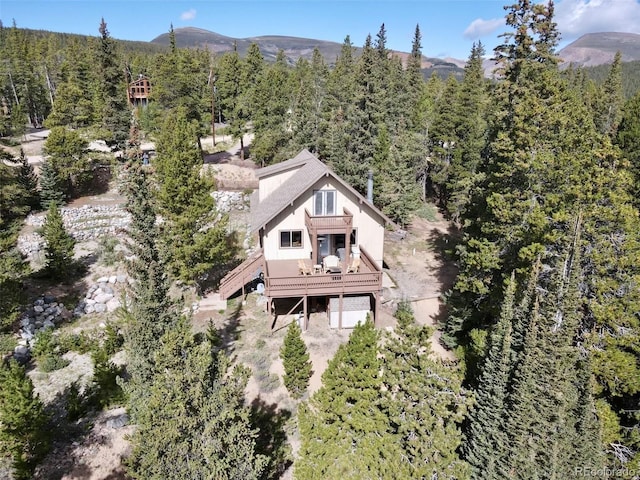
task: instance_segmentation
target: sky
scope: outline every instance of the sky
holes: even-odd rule
[[[332,41],[342,43],[348,34],[354,46],[362,46],[368,34],[374,38],[384,22],[387,35],[387,47],[394,50],[410,51],[416,24],[421,28],[423,54],[430,57],[467,59],[474,41],[482,41],[489,57],[500,40],[498,35],[509,31],[504,22],[504,6],[514,2],[507,0],[240,0],[0,0],[0,18],[5,27],[10,27],[15,20],[17,27],[98,36],[99,21],[104,18],[111,36],[115,39],[149,41],[175,27],[197,27],[235,38],[245,38],[264,35],[286,35]],[[640,0],[555,0],[555,17],[561,36],[560,49],[587,32],[624,32],[640,34]]]

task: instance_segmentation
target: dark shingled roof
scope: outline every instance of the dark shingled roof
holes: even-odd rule
[[[323,163],[307,150],[305,149],[292,159],[260,169],[256,173],[258,179],[295,168],[299,170],[261,202],[258,202],[258,196],[254,194],[251,200],[251,222],[252,230],[255,231],[263,227],[306,191],[323,176],[331,176],[344,185],[358,197],[361,202],[366,203],[366,199],[359,193],[339,177]],[[373,211],[388,223],[394,224],[391,220],[374,206],[370,205]]]

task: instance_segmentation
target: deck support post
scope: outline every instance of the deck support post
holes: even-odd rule
[[[378,323],[378,319],[379,313],[381,307],[380,296],[380,292],[375,292],[374,295],[375,304],[374,309],[374,326]]]
[[[304,316],[303,329],[305,332],[308,328],[308,298],[306,294],[303,298],[303,314]]]
[[[338,329],[341,330],[342,328],[342,323],[343,303],[343,294],[341,293],[339,297],[339,303],[338,322]]]

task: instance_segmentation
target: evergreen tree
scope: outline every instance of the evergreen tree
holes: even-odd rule
[[[0,293],[0,331],[5,331],[12,327],[22,308],[24,293],[22,278],[29,272],[28,264],[23,259],[17,248],[17,240],[22,224],[22,220],[29,210],[29,195],[25,190],[17,170],[0,159]],[[13,156],[9,160],[13,162]]]
[[[48,210],[42,230],[42,235],[46,244],[45,251],[45,267],[48,273],[54,278],[63,279],[70,273],[74,267],[74,261],[73,257],[74,253],[75,240],[66,231],[61,213],[56,203],[51,203]]]
[[[464,418],[469,403],[466,391],[462,388],[460,375],[454,368],[434,358],[430,348],[431,328],[417,325],[409,306],[401,302],[396,312],[397,325],[387,338],[382,349],[383,363],[384,403],[393,433],[397,435],[402,453],[402,458],[408,471],[408,478],[435,478],[460,479],[469,478],[469,465],[459,457],[458,452],[461,442],[460,424]]]
[[[37,209],[40,205],[40,197],[38,189],[38,178],[32,165],[28,161],[23,149],[20,149],[20,164],[19,168],[18,179],[27,197],[27,204],[32,210]]]
[[[621,67],[622,61],[621,51],[617,51],[615,56],[608,76],[602,88],[602,93],[597,98],[595,108],[595,120],[597,131],[614,139],[623,113],[624,97],[622,89]]]
[[[46,158],[42,164],[40,178],[40,197],[42,206],[48,209],[53,204],[60,206],[64,204],[66,197],[63,189],[62,182],[56,170]]]
[[[356,478],[410,478],[407,469],[400,459],[401,454],[398,443],[390,432],[387,418],[381,407],[381,391],[380,362],[377,345],[378,335],[369,319],[365,324],[358,324],[351,334],[347,344],[341,345],[322,376],[322,387],[313,395],[308,404],[302,404],[299,409],[298,418],[302,444],[294,471],[296,478],[319,479],[347,477]]]
[[[303,396],[307,389],[312,372],[312,366],[306,346],[301,336],[301,331],[297,322],[292,322],[287,331],[280,353],[283,363],[285,373],[283,378],[284,384],[290,394],[294,399],[298,399]]]
[[[46,160],[54,171],[59,183],[57,188],[62,191],[67,199],[75,194],[84,187],[85,183],[89,180],[91,173],[91,167],[85,151],[87,146],[86,141],[81,138],[80,134],[76,131],[70,130],[65,127],[53,127],[42,149],[46,156]]]
[[[227,235],[227,217],[217,215],[211,193],[215,184],[209,177],[200,175],[201,158],[197,140],[197,126],[186,119],[186,112],[181,108],[176,113],[167,118],[157,142],[157,157],[155,163],[159,187],[157,193],[159,212],[164,218],[163,229],[164,255],[174,275],[183,281],[190,282],[202,282],[215,266],[225,264],[231,257],[233,248],[230,239]]]
[[[130,476],[139,479],[191,479],[195,478],[238,479],[260,479],[269,459],[255,453],[256,431],[250,428],[248,408],[244,404],[244,392],[249,374],[245,367],[237,367],[230,372],[230,361],[224,352],[220,352],[206,339],[199,342],[192,337],[188,320],[182,319],[175,328],[164,335],[156,357],[159,373],[155,378],[150,390],[146,409],[140,415],[138,427],[132,439],[133,451],[128,461]]]
[[[454,158],[458,153],[459,144],[456,127],[457,117],[457,99],[460,86],[454,75],[450,75],[447,80],[442,95],[435,101],[433,125],[429,134],[431,160],[429,168],[429,176],[437,199],[442,206],[446,208],[449,195],[447,187],[450,182],[450,169]]]
[[[0,367],[0,445],[3,451],[11,454],[15,479],[30,479],[35,467],[48,451],[50,446],[50,434],[47,424],[49,420],[44,410],[44,406],[38,397],[34,395],[33,385],[23,367],[13,360]]]
[[[465,70],[464,78],[459,89],[456,104],[455,136],[457,140],[449,168],[446,184],[447,198],[446,202],[448,211],[452,219],[457,225],[461,225],[464,218],[473,214],[469,209],[476,186],[481,180],[483,175],[479,170],[485,145],[487,105],[488,101],[485,84],[483,63],[484,48],[480,42],[473,45]]]
[[[223,55],[220,62],[217,86],[220,97],[220,106],[232,137],[240,142],[240,158],[244,161],[244,136],[247,132],[249,93],[249,86],[244,83],[242,62],[237,51],[237,46],[234,44],[234,50]]]
[[[156,222],[156,212],[152,202],[153,196],[149,178],[141,166],[135,165],[128,170],[123,192],[127,197],[126,209],[131,215],[132,219],[128,231],[128,247],[133,257],[127,264],[127,269],[131,279],[131,302],[127,306],[126,322],[124,330],[125,341],[124,345],[128,360],[127,369],[130,377],[124,387],[128,395],[129,411],[135,422],[141,411],[146,409],[150,386],[158,369],[155,363],[155,352],[159,349],[162,336],[174,326],[176,321],[176,307],[169,296],[169,284],[165,266],[160,256],[158,244],[159,240],[159,232]]]
[[[123,148],[127,139],[131,113],[127,105],[126,88],[118,55],[116,42],[111,38],[106,23],[103,18],[99,27],[100,39],[95,54],[97,59],[98,77],[100,82],[99,86],[101,110],[99,111],[102,126],[106,135],[105,139],[108,144]]]
[[[288,144],[290,136],[287,126],[287,112],[290,106],[290,99],[288,94],[282,94],[289,91],[290,71],[283,51],[278,51],[275,63],[265,68],[262,73],[255,88],[251,90],[253,97],[251,102],[253,106],[253,123],[254,139],[252,143],[252,156],[263,166],[285,160],[287,156],[282,152]]]
[[[616,144],[620,147],[623,156],[629,163],[630,170],[634,177],[630,192],[631,196],[634,200],[636,207],[640,206],[640,92],[627,101],[624,107],[622,119],[616,137]]]
[[[513,274],[506,290],[500,318],[490,335],[485,358],[475,394],[476,402],[469,414],[464,445],[464,457],[471,465],[474,479],[498,480],[504,478],[504,472],[509,468],[503,463],[509,451],[509,446],[505,422],[508,406],[507,402],[512,371],[512,326],[515,314],[514,300],[516,287]]]

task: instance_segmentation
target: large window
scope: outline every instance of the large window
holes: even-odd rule
[[[336,215],[336,190],[318,190],[314,192],[314,216],[321,216]]]
[[[292,230],[290,231],[280,231],[280,248],[302,248],[302,230]]]

